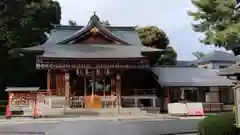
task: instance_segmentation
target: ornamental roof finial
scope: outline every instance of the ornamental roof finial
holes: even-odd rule
[[[96,15],[96,11],[94,11],[92,16],[91,17],[90,21],[91,19],[91,21],[96,22],[100,20],[98,16]]]

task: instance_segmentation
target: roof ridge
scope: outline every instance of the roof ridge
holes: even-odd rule
[[[82,25],[75,25],[77,26],[66,25],[56,24],[55,26],[54,24],[54,29],[58,29],[73,30],[78,30],[86,26]],[[104,26],[107,28],[114,31],[115,30],[120,30],[118,29],[123,30],[130,31],[137,30],[135,29],[139,26]]]

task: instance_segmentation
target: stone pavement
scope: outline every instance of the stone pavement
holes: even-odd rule
[[[51,123],[27,123],[12,125],[0,126],[0,134],[3,135],[41,135],[63,135],[67,134],[72,135],[97,135],[95,134],[102,135],[165,135],[171,133],[196,132],[197,128],[197,125],[200,120],[177,120],[155,121],[134,121],[128,120],[130,121],[108,120],[88,120],[86,121],[82,120],[77,121],[67,121]]]
[[[171,116],[167,114],[149,115],[134,116],[132,115],[118,115],[114,114],[116,115],[97,116],[86,116],[62,117],[53,117],[45,118],[33,119],[29,117],[17,117],[10,119],[3,119],[5,118],[0,119],[0,126],[3,125],[13,124],[30,123],[52,123],[66,121],[79,121],[84,120],[82,121],[101,120],[110,120],[129,121],[152,121],[171,120],[189,120],[194,119],[198,120],[205,118],[203,117],[177,117]]]
[[[115,115],[111,115],[109,116],[85,116],[71,117],[53,118],[55,117],[49,118],[45,118],[33,119],[29,117],[17,117],[10,119],[1,119],[0,121],[0,125],[2,125],[12,123],[40,123],[53,122],[70,121],[88,120],[136,120],[147,121],[160,120],[177,119],[179,118],[168,116],[170,115],[154,115],[136,116],[129,116]]]

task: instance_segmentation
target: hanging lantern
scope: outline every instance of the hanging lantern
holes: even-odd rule
[[[108,69],[107,68],[106,74],[109,75],[110,74],[110,70]]]
[[[79,69],[76,70],[76,74],[78,77],[79,73]]]
[[[96,71],[97,75],[101,74],[100,73],[100,70],[98,68]]]
[[[69,73],[66,73],[65,76],[65,80],[69,80],[70,78]]]
[[[118,80],[122,79],[121,78],[120,74],[118,73],[117,72],[116,79]]]
[[[85,70],[85,75],[88,75],[88,69]]]
[[[83,76],[84,75],[83,70],[80,70],[80,75]]]

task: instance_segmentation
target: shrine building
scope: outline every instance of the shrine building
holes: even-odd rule
[[[229,96],[225,97],[225,92],[228,92],[232,82],[224,77],[219,76],[214,71],[196,67],[156,66],[152,66],[152,60],[160,57],[164,50],[143,46],[141,42],[135,26],[113,26],[102,23],[95,13],[90,19],[86,26],[77,26],[55,25],[51,31],[48,40],[42,45],[20,49],[22,54],[33,53],[36,55],[36,69],[42,71],[47,74],[47,90],[45,90],[45,97],[50,97],[44,99],[44,103],[48,104],[50,108],[57,107],[62,107],[63,104],[71,108],[81,107],[84,108],[100,108],[123,107],[132,107],[139,108],[143,106],[151,107],[155,108],[159,107],[163,110],[167,110],[167,103],[178,102],[183,100],[189,102],[201,102],[207,105],[214,102],[223,108],[225,104],[225,99],[230,102]]]
[[[69,100],[69,106],[80,106],[73,102],[77,99],[87,97],[97,97],[104,98],[106,103],[107,97],[114,96],[120,106],[123,106],[122,97],[132,95],[139,92],[142,93],[154,92],[156,86],[152,74],[149,74],[150,58],[159,57],[164,50],[147,47],[143,46],[136,31],[136,26],[110,26],[102,23],[97,15],[94,14],[90,19],[86,26],[71,26],[55,25],[54,29],[51,31],[49,39],[42,45],[21,49],[22,53],[26,53],[33,52],[37,54],[36,61],[36,70],[43,70],[47,72],[47,92],[54,96],[64,97],[64,98]],[[107,105],[99,102],[99,104],[94,106],[102,107]],[[87,105],[86,100],[84,99],[86,108]]]

